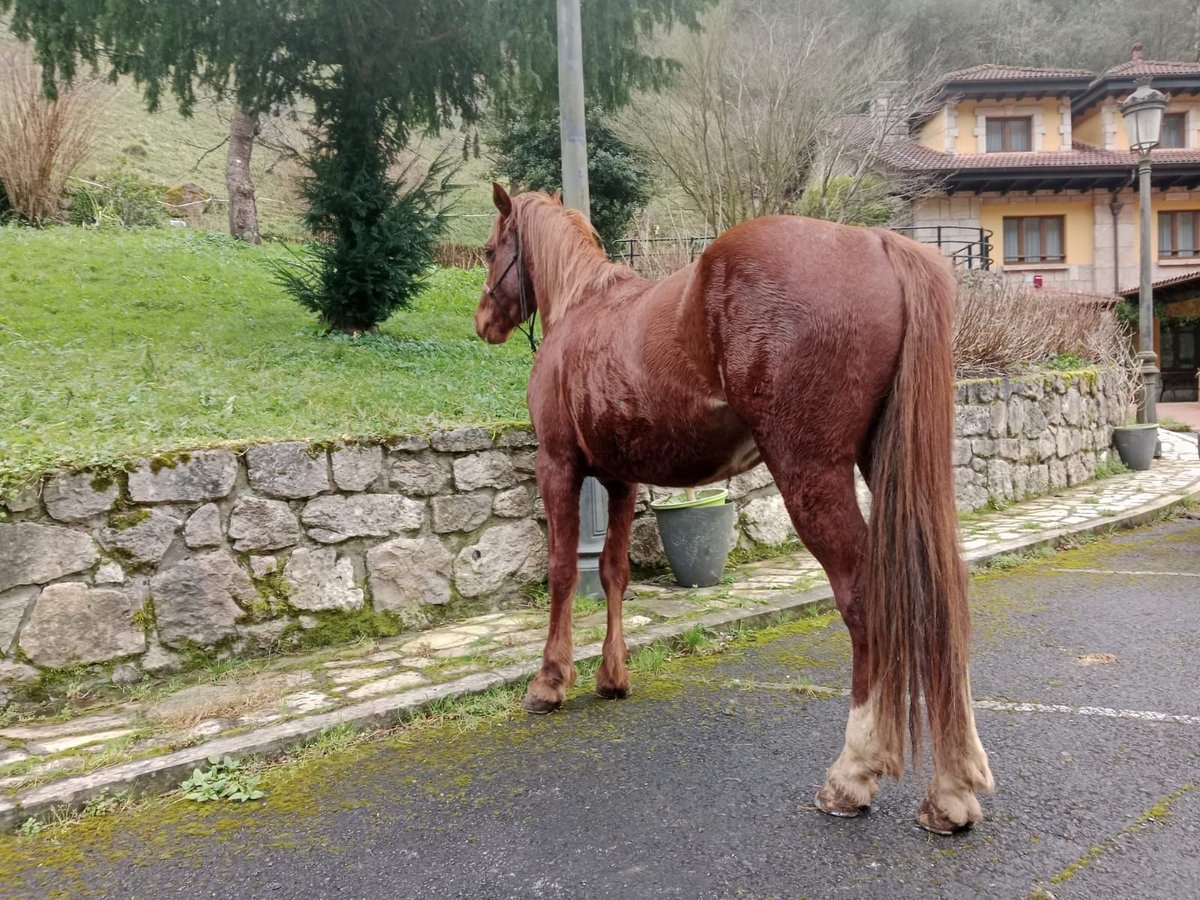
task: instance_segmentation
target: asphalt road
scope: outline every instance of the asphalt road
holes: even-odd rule
[[[809,804],[840,744],[846,700],[803,691],[805,683],[841,688],[848,683],[848,646],[841,623],[787,629],[740,652],[671,664],[662,675],[636,677],[634,698],[616,704],[581,695],[552,717],[514,717],[466,733],[444,728],[334,756],[272,780],[268,802],[255,808],[199,808],[192,804],[98,819],[60,837],[0,841],[0,894],[14,896],[345,898],[968,897],[1143,898],[1200,896],[1200,521],[1179,519],[974,582],[976,622],[975,695],[996,707],[977,710],[979,731],[992,759],[999,792],[984,801],[987,818],[971,832],[952,838],[930,837],[912,822],[922,789],[916,778],[886,785],[870,816],[855,820],[828,819]]]

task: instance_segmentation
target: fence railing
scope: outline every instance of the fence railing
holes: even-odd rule
[[[990,269],[991,241],[992,231],[981,227],[966,226],[928,225],[924,226],[899,227],[892,230],[910,237],[919,242],[938,246],[942,253],[951,259],[956,267],[972,270],[986,271]]]

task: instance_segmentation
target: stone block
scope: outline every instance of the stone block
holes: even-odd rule
[[[383,537],[401,532],[419,529],[423,525],[425,517],[425,503],[402,495],[386,494],[357,494],[348,497],[337,495],[317,498],[306,504],[301,514],[301,519],[310,537],[322,543],[337,543],[356,537]]]
[[[198,549],[216,547],[221,545],[223,538],[219,509],[215,503],[208,503],[195,510],[187,520],[184,530],[184,542],[191,549]]]
[[[483,490],[478,492],[435,497],[431,502],[433,531],[440,534],[454,532],[466,532],[473,531],[485,522],[491,515],[493,499],[491,495]],[[522,487],[514,490],[524,490]]]
[[[130,498],[137,502],[184,502],[216,500],[228,496],[235,484],[238,468],[236,456],[230,450],[218,449],[179,455],[168,459],[142,460],[128,478]]]
[[[1064,421],[1068,424],[1075,426],[1081,424],[1083,400],[1077,387],[1070,387],[1063,398],[1062,403],[1062,414]]]
[[[1059,425],[1063,423],[1063,396],[1056,394],[1049,394],[1041,401],[1039,405],[1043,413],[1048,424],[1053,425]]]
[[[514,466],[514,461],[507,453],[499,451],[486,451],[455,459],[453,465],[455,485],[459,491],[469,491],[485,487],[502,489],[511,487],[520,481]]]
[[[307,611],[334,610],[344,611],[361,609],[364,604],[364,593],[355,583],[353,564],[349,558],[338,559],[336,550],[332,548],[307,549],[298,547],[291,555],[284,570],[284,577],[289,586],[288,603],[296,609]]]
[[[34,665],[59,669],[75,665],[96,663],[141,653],[147,648],[144,629],[132,620],[141,603],[127,592],[103,588],[90,588],[83,584],[69,582],[50,585],[43,589],[19,638],[21,650]]]
[[[97,561],[97,551],[92,539],[85,533],[64,527],[25,523],[0,524],[0,593],[18,585],[43,583],[90,568]]]
[[[331,452],[331,460],[334,482],[341,491],[364,491],[376,484],[383,475],[383,448],[377,445],[363,446],[341,446]]]
[[[629,559],[632,564],[640,566],[649,566],[658,564],[663,561],[665,553],[655,517],[652,514],[638,518],[633,522],[629,549]]]
[[[1048,477],[1048,481],[1050,489],[1058,489],[1068,486],[1068,481],[1067,472],[1065,464],[1061,460],[1053,459],[1047,463]]]
[[[743,530],[749,538],[759,544],[770,546],[780,545],[796,538],[792,524],[782,497],[777,494],[752,499],[739,513]]]
[[[956,434],[961,437],[970,437],[986,434],[991,426],[991,415],[988,407],[976,406],[957,406],[955,410],[956,428]]]
[[[530,429],[512,429],[505,432],[495,443],[496,447],[516,449],[536,447],[538,443],[535,433]]]
[[[989,496],[1004,499],[1011,499],[1013,495],[1013,486],[1011,474],[1011,465],[1006,461],[999,459],[993,459],[988,462],[987,480]]]
[[[474,427],[469,427],[450,431],[433,432],[429,437],[430,444],[436,451],[460,453],[491,449],[492,445],[491,437],[485,429]]]
[[[48,514],[58,521],[70,523],[82,522],[110,510],[119,495],[119,486],[110,479],[100,479],[96,474],[84,472],[51,478],[45,485],[43,496]]]
[[[431,445],[427,437],[417,435],[398,437],[386,444],[389,451],[399,451],[409,453],[416,452],[429,449]]]
[[[996,441],[989,438],[973,438],[971,442],[972,455],[976,457],[990,458],[996,455],[997,449]]]
[[[5,508],[14,513],[27,511],[37,508],[39,501],[41,487],[39,483],[26,484],[14,493],[4,504]]]
[[[432,496],[446,491],[450,485],[451,469],[449,461],[430,454],[423,454],[416,456],[401,456],[392,463],[390,478],[391,485],[406,494],[414,496]]]
[[[481,534],[477,543],[463,548],[456,557],[453,565],[454,583],[461,595],[470,598],[484,596],[506,588],[545,578],[547,556],[545,536],[537,525],[527,519],[489,527]]]
[[[765,464],[759,464],[749,470],[730,479],[728,488],[730,500],[740,500],[755,491],[773,484],[772,475]]]
[[[1027,438],[1037,438],[1043,435],[1047,432],[1048,424],[1046,417],[1041,408],[1035,404],[1031,404],[1026,407],[1026,416],[1024,424],[1023,434]]]
[[[245,454],[249,482],[255,490],[269,496],[284,499],[302,499],[311,497],[331,489],[327,453],[323,451],[313,452],[309,445],[303,442],[284,442],[250,447]]]
[[[8,655],[12,647],[20,626],[34,599],[39,594],[39,588],[31,586],[22,586],[0,594],[0,657]]]
[[[492,511],[495,515],[507,518],[523,518],[531,515],[533,511],[533,498],[529,489],[523,485],[519,485],[510,489],[498,492],[495,496],[492,506]]]
[[[1004,438],[1007,434],[1007,421],[1008,403],[1002,400],[998,400],[989,405],[991,421],[990,429],[988,433],[990,437],[997,438]]]
[[[396,611],[419,604],[447,604],[451,598],[451,555],[440,539],[430,537],[417,538],[398,538],[373,548],[367,552],[366,566],[374,607],[377,611]]]
[[[300,541],[301,531],[295,515],[286,502],[255,497],[242,497],[235,505],[230,515],[228,530],[229,536],[234,542],[234,549],[240,552],[279,549],[295,545]]]
[[[203,647],[211,646],[236,634],[235,622],[243,615],[238,603],[248,603],[256,597],[256,592],[247,574],[226,551],[214,551],[186,559],[156,574],[151,581],[159,636],[166,646],[177,647],[189,641]]]
[[[954,442],[952,459],[953,465],[958,466],[968,465],[972,457],[972,444],[971,440],[967,439],[956,438]]]
[[[97,535],[101,546],[110,553],[137,564],[156,564],[162,559],[174,540],[182,523],[176,518],[161,510],[148,510],[142,509],[111,517],[108,525],[99,529]]]

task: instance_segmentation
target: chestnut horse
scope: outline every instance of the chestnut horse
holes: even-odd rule
[[[873,801],[882,775],[902,776],[908,731],[915,766],[921,761],[923,693],[932,747],[933,775],[916,818],[929,831],[950,834],[982,817],[976,791],[994,786],[975,727],[968,678],[969,621],[966,568],[960,558],[952,478],[953,398],[951,343],[955,287],[948,265],[935,250],[887,231],[779,215],[747,221],[723,233],[696,261],[659,282],[645,281],[626,265],[609,263],[585,217],[543,193],[512,196],[494,184],[497,217],[485,249],[489,276],[475,314],[476,332],[489,343],[505,342],[516,327],[540,312],[545,336],[528,381],[528,406],[539,442],[537,480],[547,513],[551,612],[543,665],[527,691],[524,708],[541,714],[559,707],[575,677],[571,633],[581,481],[592,474],[608,489],[609,523],[599,571],[607,600],[607,633],[595,688],[602,698],[625,698],[631,693],[620,607],[629,576],[628,548],[639,483],[687,487],[724,479],[766,462],[799,536],[825,569],[853,645],[851,707],[842,750],[814,801],[829,814],[854,817]],[[855,502],[855,463],[873,492],[869,527]]]

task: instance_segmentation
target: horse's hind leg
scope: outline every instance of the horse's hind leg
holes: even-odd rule
[[[546,507],[548,535],[548,580],[551,597],[550,621],[542,668],[531,683],[521,705],[527,712],[548,713],[561,706],[576,675],[573,657],[572,632],[572,606],[577,580],[577,550],[579,530],[579,500],[582,478],[575,466],[554,457],[544,446],[537,457],[538,488]]]
[[[622,628],[622,606],[630,572],[628,553],[631,529],[636,500],[637,486],[623,482],[604,482],[609,501],[608,529],[600,561],[600,576],[607,600],[607,632],[603,647],[602,663],[596,675],[596,690],[600,697],[615,699],[627,698],[631,692],[630,679],[626,664],[627,649]]]
[[[819,454],[800,447],[772,448],[769,436],[759,443],[801,540],[823,566],[833,589],[837,606],[850,634],[853,658],[851,705],[842,753],[829,770],[824,784],[815,797],[816,805],[825,812],[840,816],[856,816],[874,800],[882,774],[899,774],[903,765],[902,757],[881,747],[876,740],[869,677],[865,600],[865,561],[867,529],[856,501],[852,461],[822,461]]]

